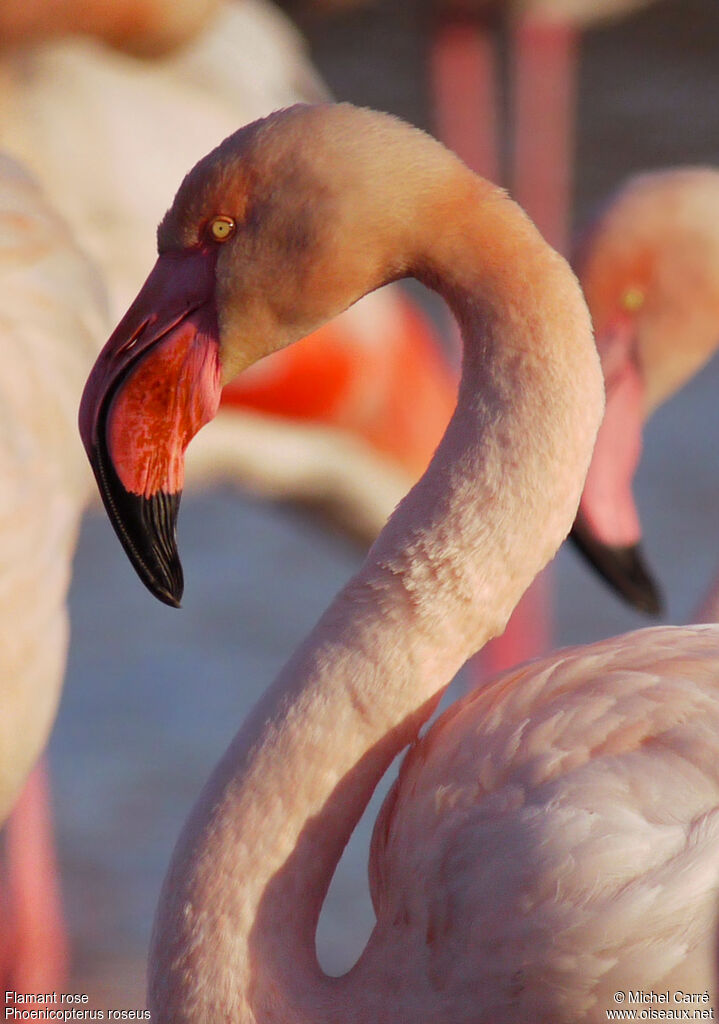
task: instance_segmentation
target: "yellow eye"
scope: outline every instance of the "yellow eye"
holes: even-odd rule
[[[235,222],[230,216],[220,215],[213,218],[209,225],[211,234],[214,240],[218,242],[223,242],[230,238],[234,232],[236,227]]]
[[[635,285],[626,290],[622,297],[621,302],[623,308],[628,312],[633,313],[638,311],[643,305],[645,298],[645,294],[643,290]]]

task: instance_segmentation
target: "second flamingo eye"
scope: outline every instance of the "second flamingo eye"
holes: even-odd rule
[[[628,312],[633,313],[638,311],[642,306],[644,302],[645,296],[643,289],[637,286],[632,286],[625,291],[622,297],[622,306]]]
[[[234,219],[225,215],[218,215],[212,219],[209,225],[209,231],[215,241],[220,242],[226,242],[234,233],[236,226]]]

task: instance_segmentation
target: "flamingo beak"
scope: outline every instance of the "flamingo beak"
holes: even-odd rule
[[[606,582],[633,607],[646,614],[657,616],[663,612],[663,600],[660,588],[647,567],[640,544],[616,545],[604,543],[595,536],[580,511],[575,520],[570,537],[575,546]]]
[[[593,457],[571,536],[575,545],[593,567],[617,593],[638,610],[651,615],[660,615],[663,603],[660,591],[645,563],[640,544],[642,531],[633,494],[633,479],[641,454],[644,413],[644,386],[641,372],[631,353],[631,348],[620,352],[607,374],[607,400],[605,416],[597,437]]]
[[[81,399],[79,428],[109,519],[141,580],[159,600],[178,608],[183,590],[183,575],[176,544],[176,524],[184,476],[184,452],[193,435],[216,414],[220,395],[219,337],[214,299],[215,261],[212,253],[202,250],[160,256],[142,289],[101,352],[89,376]]]

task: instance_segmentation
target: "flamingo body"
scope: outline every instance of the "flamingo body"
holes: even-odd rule
[[[222,3],[202,32],[183,49],[150,62],[108,49],[95,39],[60,38],[32,46],[17,47],[2,54],[4,97],[0,113],[0,144],[33,172],[51,203],[65,217],[83,248],[96,260],[107,281],[113,317],[119,318],[137,289],[154,248],[146,226],[157,222],[166,208],[168,191],[176,189],[185,171],[205,151],[240,124],[297,101],[319,102],[327,97],[327,91],[310,64],[301,37],[275,7],[261,0],[245,0],[241,3]],[[66,160],[70,148],[74,160]]]
[[[452,706],[408,753],[376,824],[369,865],[376,919],[374,971],[384,971],[383,989],[405,988],[400,1001],[419,1020],[451,1020],[488,1023],[499,1020],[543,1022],[604,1021],[616,990],[716,990],[716,906],[719,883],[719,776],[715,759],[719,709],[718,629],[656,628],[557,653],[504,676]]]
[[[67,957],[56,881],[50,817],[42,766],[38,767],[16,805],[18,795],[46,742],[55,714],[63,678],[68,638],[66,597],[80,516],[90,494],[90,481],[74,439],[75,407],[82,380],[107,322],[104,292],[94,269],[76,246],[69,231],[47,203],[34,181],[12,159],[0,154],[0,335],[4,344],[0,376],[0,467],[3,483],[0,505],[0,590],[2,710],[0,717],[0,823],[16,804],[6,830],[0,951],[0,976],[6,990],[49,991],[65,984]]]
[[[78,251],[67,228],[48,207],[35,183],[12,161],[4,156],[0,164],[0,286],[3,292],[0,325],[4,346],[1,377],[0,456],[4,484],[0,516],[3,621],[6,634],[2,647],[3,714],[0,718],[0,817],[6,816],[21,784],[45,743],[59,695],[67,645],[66,594],[80,513],[90,494],[89,479],[73,439],[76,402],[81,383],[106,323],[103,290],[90,265]]]

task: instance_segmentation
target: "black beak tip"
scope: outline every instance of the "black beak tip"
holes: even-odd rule
[[[616,592],[637,610],[652,616],[660,616],[664,610],[664,603],[661,591],[648,568],[639,544],[623,546],[606,545],[596,540],[582,523],[576,522],[570,535],[574,544],[595,569]]]
[[[102,443],[92,453],[91,461],[101,496],[111,523],[125,551],[140,579],[152,594],[163,603],[174,608],[180,608],[184,589],[183,571],[176,545],[176,525],[182,491],[171,493],[159,491],[149,498],[128,492],[119,479]]]
[[[117,518],[111,513],[110,518],[118,536],[140,579],[154,596],[163,603],[174,608],[180,608],[184,589],[183,571],[177,550],[175,533],[180,494],[157,493],[149,499],[130,494],[123,490],[120,502],[116,497],[115,506],[119,513]]]
[[[664,601],[659,587],[649,572],[639,547],[627,549],[626,575],[627,583],[626,597],[638,610],[655,617],[662,615],[664,611]]]
[[[660,589],[641,561],[641,553],[637,551],[638,557],[636,579],[638,597],[636,605],[639,609],[653,616],[661,616],[665,610],[663,596]]]
[[[160,601],[170,607],[180,609],[184,588],[184,583],[182,569],[178,559],[173,567],[172,578],[162,578],[156,573],[151,576],[138,572],[142,581],[151,593]]]

